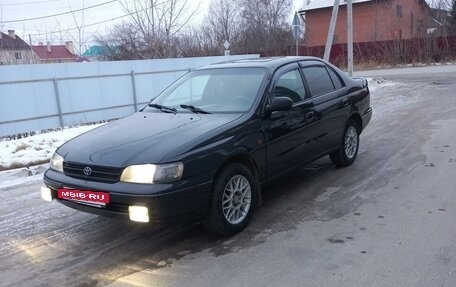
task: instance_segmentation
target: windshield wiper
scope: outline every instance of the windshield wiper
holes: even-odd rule
[[[156,104],[151,103],[147,105],[150,107],[152,107],[158,109],[163,112],[176,114],[177,113],[177,109],[172,107],[165,106],[157,104]]]
[[[194,113],[209,114],[211,113],[207,111],[200,108],[196,107],[192,105],[188,105],[182,104],[179,106],[184,109],[187,109]]]

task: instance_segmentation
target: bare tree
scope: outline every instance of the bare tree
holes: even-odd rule
[[[241,41],[242,49],[247,52],[265,52],[269,54],[281,54],[284,49],[285,51],[287,46],[293,42],[290,24],[289,25],[288,21],[291,14],[292,0],[238,0],[242,8],[241,14],[242,24],[244,28]]]
[[[3,59],[4,50],[2,36],[3,26],[2,19],[3,21],[3,6],[1,2],[0,5],[0,24],[1,22],[0,27],[0,65],[6,64],[4,63],[5,59]]]
[[[98,37],[99,42],[102,42],[109,46],[116,46],[124,52],[120,52],[120,56],[128,56],[133,59],[156,58],[161,58],[177,56],[179,48],[175,45],[179,35],[199,8],[199,4],[195,7],[193,2],[189,0],[124,0],[120,2],[123,8],[129,15],[129,21],[115,26],[104,40]]]
[[[451,29],[452,34],[456,34],[456,0],[453,0],[452,5],[450,17]]]
[[[212,0],[209,7],[209,11],[200,29],[202,35],[206,41],[207,46],[212,45],[212,49],[221,53],[223,53],[223,42],[228,41],[231,45],[231,49],[236,49],[236,45],[239,40],[240,35],[242,31],[241,28],[240,7],[238,1],[226,0]]]
[[[199,27],[187,26],[191,18],[196,12],[198,7],[190,10],[190,0],[133,0],[129,1],[123,0],[122,7],[130,15],[129,20],[119,25],[114,26],[106,37],[97,37],[98,42],[104,46],[110,47],[113,52],[112,59],[134,59],[157,58],[191,56],[216,55],[223,54],[223,44],[227,39],[230,43],[232,53],[240,53],[261,52],[271,55],[278,55],[286,53],[287,47],[293,43],[290,22],[292,0],[211,0],[208,13]]]
[[[124,60],[143,59],[148,57],[144,55],[145,51],[144,48],[147,46],[144,42],[144,40],[141,36],[136,29],[134,25],[128,22],[121,22],[123,23],[114,26],[111,30],[108,35],[104,37],[100,36],[95,36],[96,41],[100,44],[107,54],[106,56],[106,60]]]
[[[86,33],[85,27],[85,2],[86,1],[82,0],[82,8],[80,9],[80,13],[79,18],[77,14],[73,9],[70,4],[70,0],[68,0],[68,6],[70,10],[75,28],[76,32],[76,35],[72,34],[73,33],[68,33],[69,38],[76,44],[76,51],[75,51],[78,55],[82,55],[83,49],[95,35],[97,33],[96,31],[89,34]],[[69,41],[67,39],[65,42]],[[61,30],[63,29],[58,29]]]

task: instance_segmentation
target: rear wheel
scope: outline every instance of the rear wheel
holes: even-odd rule
[[[355,160],[358,152],[359,144],[359,128],[356,122],[351,119],[347,124],[342,138],[342,142],[340,148],[335,152],[330,154],[330,158],[333,163],[338,166],[348,166],[352,164]]]
[[[247,226],[253,211],[255,197],[257,190],[257,185],[254,177],[250,170],[245,166],[239,163],[233,163],[224,168],[217,178],[215,182],[213,193],[208,214],[204,224],[209,231],[225,236],[231,236],[241,231]]]

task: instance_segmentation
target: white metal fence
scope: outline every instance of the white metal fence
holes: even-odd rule
[[[232,60],[259,58],[259,55],[237,55],[228,57],[222,56],[190,58],[162,59],[109,62],[44,64],[32,65],[0,66],[0,137],[15,134],[84,123],[118,118],[126,116],[136,111],[180,76],[191,70],[208,64]]]

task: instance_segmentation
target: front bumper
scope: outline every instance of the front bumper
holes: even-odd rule
[[[96,182],[73,178],[67,176],[61,173],[50,169],[45,172],[43,180],[46,186],[51,189],[52,198],[69,207],[85,212],[95,214],[128,219],[128,207],[131,205],[139,205],[148,207],[150,221],[155,222],[172,222],[201,219],[206,214],[209,203],[211,191],[213,174],[207,173],[203,175],[197,176],[190,181],[183,180],[175,183],[159,184],[140,184],[119,182],[111,183]],[[70,188],[97,191],[109,192],[110,196],[110,202],[101,207],[91,206],[67,200],[57,198],[57,190],[60,188]]]

